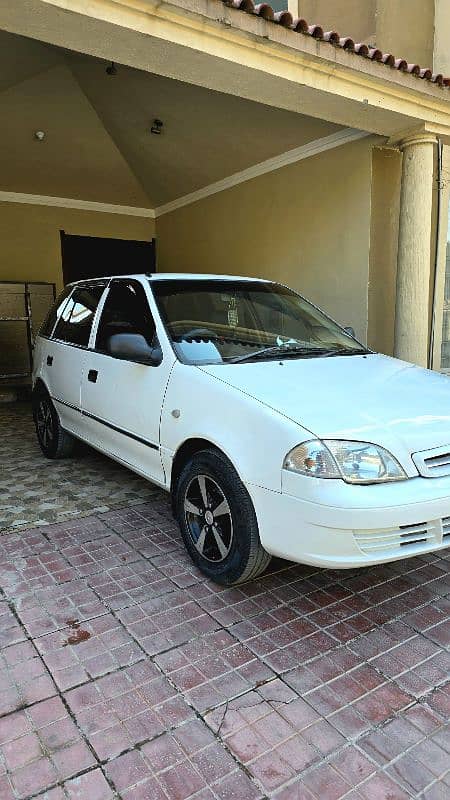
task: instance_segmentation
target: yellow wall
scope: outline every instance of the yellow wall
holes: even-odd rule
[[[181,271],[231,273],[276,279],[289,285],[303,293],[342,323],[352,325],[363,340],[367,334],[367,302],[370,226],[371,145],[368,140],[361,140],[264,175],[157,218],[158,252],[158,270],[163,271]]]
[[[434,72],[441,72],[445,75],[450,75],[450,50],[449,46],[450,32],[450,5],[448,0],[435,0],[434,40]]]
[[[397,254],[401,175],[402,156],[398,150],[374,148],[372,168],[372,213],[371,226],[368,325],[368,344],[375,349],[389,355],[393,355],[396,288]]]
[[[395,289],[401,156],[397,151],[374,148],[369,140],[361,140],[267,174],[158,218],[156,222],[159,270],[227,273],[266,277],[284,282],[303,293],[342,323],[353,325],[358,335],[376,349],[392,354],[395,304]],[[0,280],[45,280],[62,284],[60,230],[74,234],[148,240],[155,235],[155,222],[150,219],[86,211],[0,202]]]
[[[390,52],[409,61],[416,62],[425,67],[433,68],[437,72],[449,73],[450,67],[450,58],[448,44],[450,29],[450,5],[448,0],[387,0],[288,0],[290,10],[293,15],[306,18],[309,23],[319,24],[326,30],[337,30],[342,36],[347,35],[356,40],[375,44],[385,52]]]
[[[375,18],[377,0],[330,0],[293,0],[289,0],[289,9],[294,15],[304,18],[311,24],[319,24],[326,30],[336,30],[343,36],[347,34],[358,41],[366,41],[374,37],[376,25]]]
[[[32,205],[0,202],[0,280],[34,280],[56,282],[59,289],[62,284],[60,233],[61,229],[70,234],[142,240],[149,240],[154,236],[155,230],[154,220],[124,215]]]
[[[434,26],[435,0],[391,0],[377,0],[377,22],[376,45],[386,52],[394,53],[398,57],[417,63],[424,67],[433,68]],[[450,16],[450,10],[446,11]]]

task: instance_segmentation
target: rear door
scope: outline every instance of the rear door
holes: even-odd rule
[[[82,379],[81,394],[84,427],[92,444],[132,467],[138,472],[161,484],[166,483],[160,454],[159,441],[160,415],[166,387],[175,358],[165,351],[162,362],[157,366],[146,365],[116,358],[109,352],[109,337],[119,333],[138,333],[144,336],[152,347],[156,345],[157,339],[155,323],[143,285],[139,281],[131,279],[113,279],[111,283],[100,315],[93,349],[88,352]]]
[[[43,373],[45,382],[59,414],[62,426],[68,430],[76,433],[82,428],[80,391],[82,374],[85,364],[90,335],[96,310],[106,285],[99,283],[91,286],[76,287],[62,310],[51,338],[47,340],[43,339],[41,351]]]

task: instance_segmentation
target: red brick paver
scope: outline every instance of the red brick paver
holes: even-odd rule
[[[379,800],[447,800],[450,796],[450,596],[449,555],[419,557],[389,565],[345,572],[323,570],[276,561],[261,579],[229,590],[204,579],[186,555],[166,497],[157,494],[152,502],[69,522],[0,536],[0,800],[237,800]]]

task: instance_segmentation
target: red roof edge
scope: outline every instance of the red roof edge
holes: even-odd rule
[[[324,32],[323,28],[317,24],[310,25],[306,20],[300,18],[294,19],[288,10],[275,12],[268,3],[262,3],[255,5],[252,0],[223,0],[225,5],[262,18],[298,33],[309,36],[315,39],[346,50],[360,56],[383,64],[399,71],[406,72],[419,78],[446,88],[450,88],[450,77],[445,77],[441,74],[434,74],[431,69],[423,68],[419,64],[410,63],[389,53],[383,53],[380,49],[371,47],[364,43],[355,43],[351,37],[341,35],[335,31]]]

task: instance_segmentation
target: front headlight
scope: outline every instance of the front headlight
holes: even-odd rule
[[[329,479],[341,478],[348,483],[359,484],[368,484],[378,482],[386,482],[406,479],[407,475],[399,463],[388,451],[381,447],[373,444],[361,442],[333,440],[312,440],[297,446],[286,455],[283,465],[284,469],[313,477]]]

